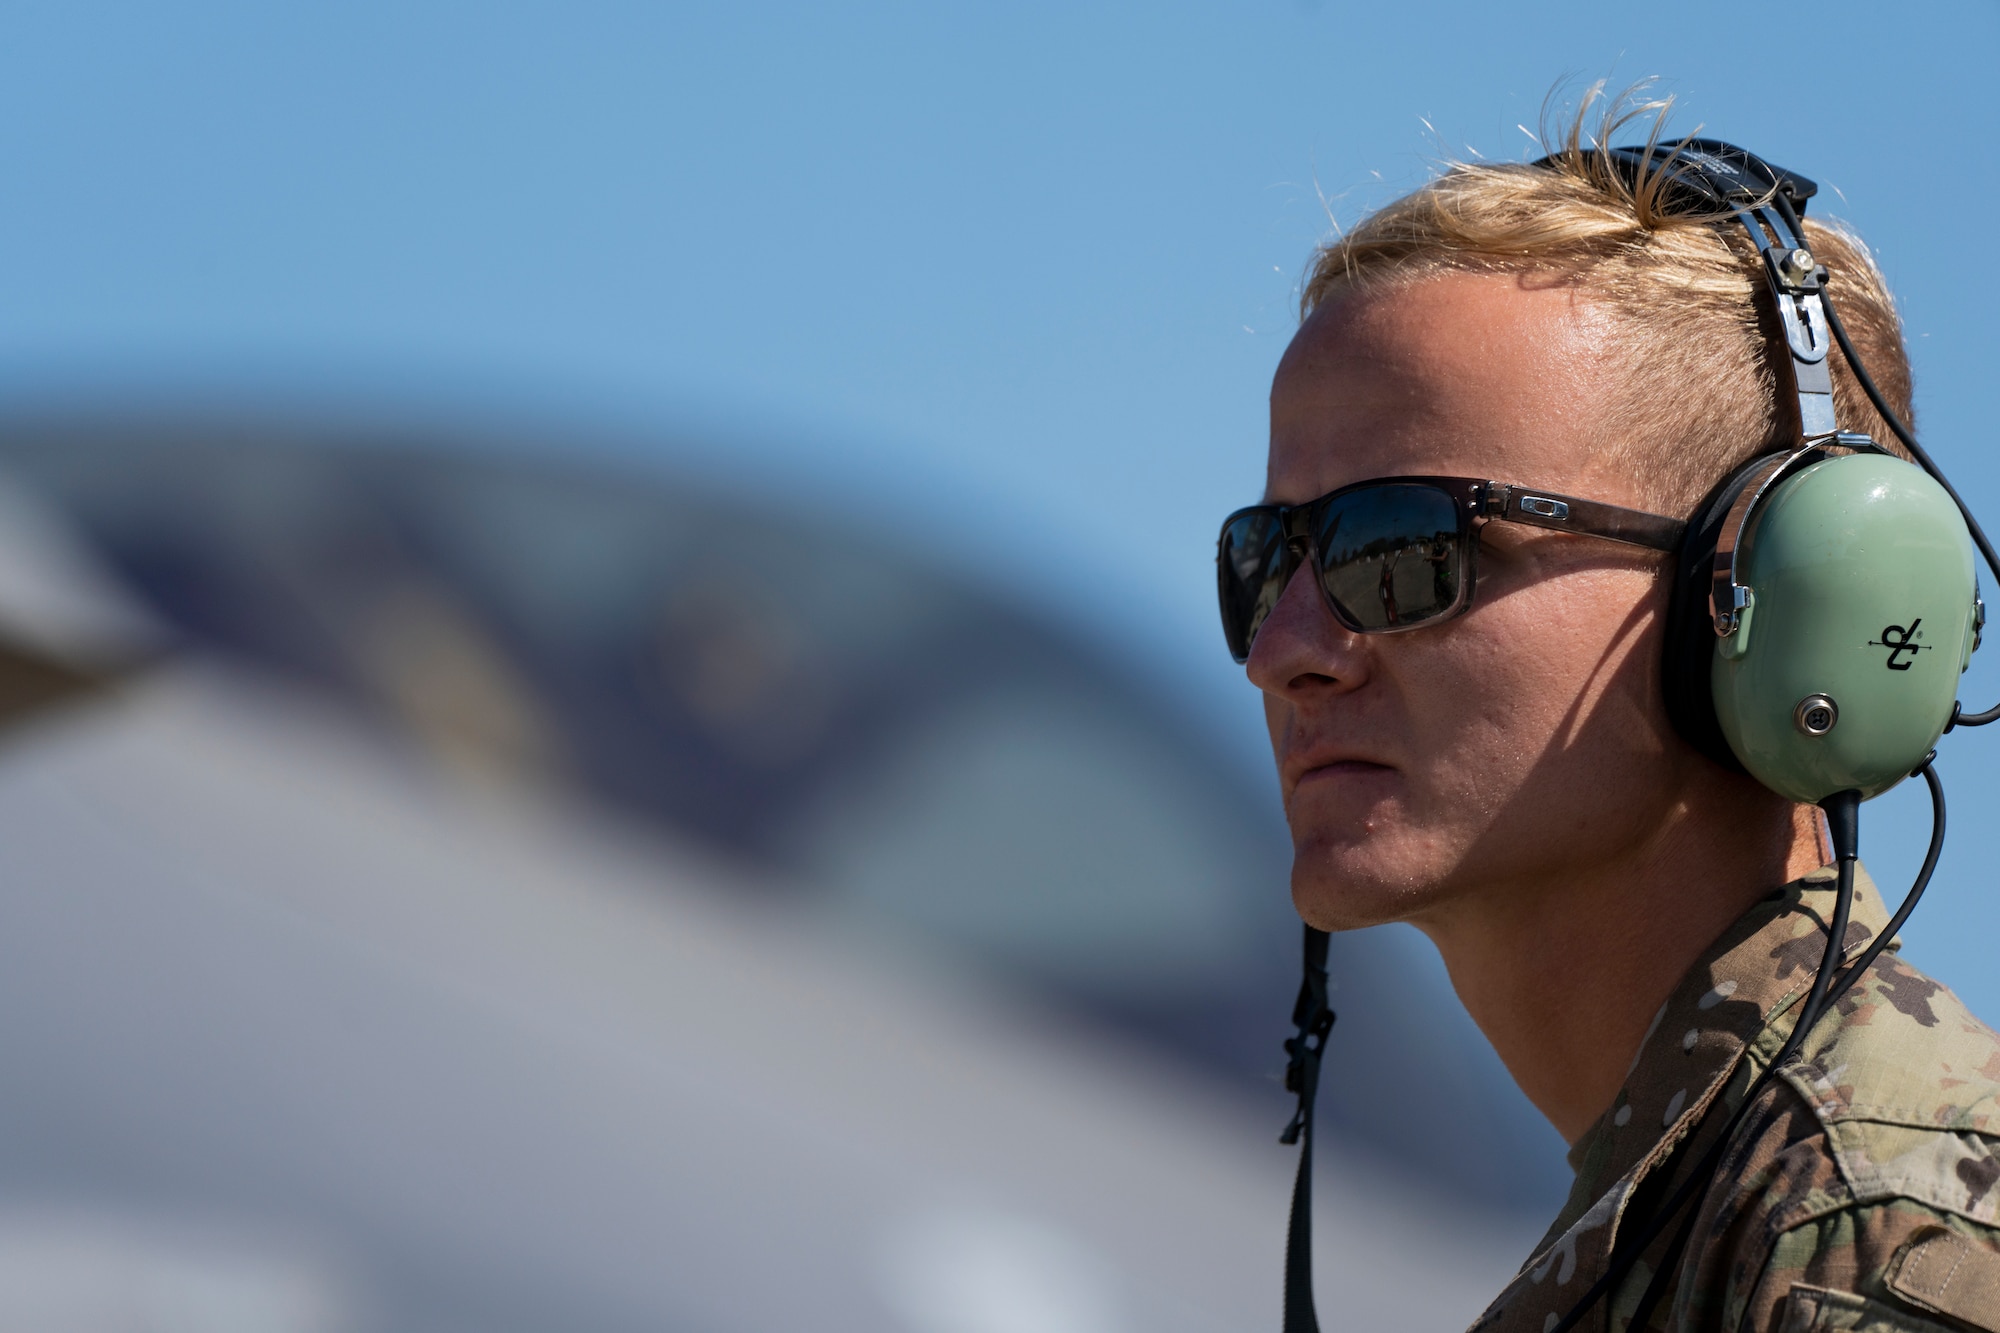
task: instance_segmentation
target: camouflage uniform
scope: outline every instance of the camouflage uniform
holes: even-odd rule
[[[1667,1297],[1651,1317],[1653,1328],[1804,1333],[1820,1330],[2000,1330],[2000,1037],[1969,1014],[1952,993],[1900,962],[1891,948],[1810,1035],[1798,1056],[1774,1077],[1732,1137]],[[1709,949],[1659,1012],[1613,1105],[1570,1151],[1576,1178],[1569,1200],[1534,1257],[1473,1327],[1479,1333],[1545,1333],[1604,1272],[1621,1224],[1658,1203],[1674,1186],[1658,1168],[1682,1138],[1694,1136],[1677,1169],[1700,1157],[1787,1037],[1821,956],[1833,898],[1833,871],[1825,868],[1763,900]],[[1625,1330],[1667,1243],[1661,1238],[1579,1328]],[[1880,895],[1862,872],[1845,947],[1850,958],[1888,922]]]

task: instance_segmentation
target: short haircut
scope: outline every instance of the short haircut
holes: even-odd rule
[[[1426,184],[1375,212],[1316,252],[1302,292],[1301,315],[1349,293],[1383,290],[1449,272],[1521,273],[1571,282],[1629,332],[1629,432],[1606,442],[1614,462],[1632,470],[1652,505],[1684,515],[1735,465],[1796,439],[1795,407],[1779,397],[1776,361],[1787,356],[1755,249],[1741,224],[1717,225],[1714,206],[1703,209],[1669,187],[1677,163],[1665,147],[1635,184],[1619,172],[1605,151],[1641,121],[1649,142],[1660,144],[1671,100],[1643,100],[1636,89],[1608,98],[1598,83],[1556,134],[1543,134],[1554,159],[1549,165],[1450,161]],[[1912,421],[1912,378],[1898,315],[1886,282],[1861,238],[1841,222],[1806,221],[1808,247],[1829,272],[1828,292],[1878,389],[1906,422]],[[1837,417],[1842,429],[1864,430],[1899,455],[1903,453],[1837,349],[1830,355]]]

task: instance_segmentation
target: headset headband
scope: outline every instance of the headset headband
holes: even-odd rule
[[[1666,171],[1665,192],[1699,208],[1726,210],[1744,225],[1759,255],[1790,353],[1791,382],[1798,402],[1800,444],[1836,433],[1831,378],[1825,361],[1831,342],[1821,294],[1826,276],[1807,247],[1801,222],[1808,202],[1817,192],[1816,182],[1767,162],[1745,150],[1719,140],[1690,138],[1667,143],[1605,149],[1604,154],[1630,185],[1655,172]],[[1546,156],[1534,165],[1554,168],[1558,159]]]
[[[1663,145],[1609,149],[1609,158],[1634,184],[1647,169],[1669,171],[1666,188],[1684,199],[1727,209],[1743,224],[1758,252],[1790,352],[1792,383],[1799,405],[1800,444],[1831,435],[1837,430],[1827,356],[1831,343],[1822,297],[1825,275],[1808,248],[1801,224],[1808,200],[1818,192],[1815,182],[1770,164],[1743,149],[1718,140],[1686,139]]]
[[[1836,442],[1851,447],[1873,447],[1865,437],[1839,437],[1827,354],[1832,342],[1822,296],[1826,274],[1806,245],[1802,222],[1808,200],[1818,192],[1816,183],[1720,140],[1689,138],[1667,143],[1605,149],[1605,156],[1632,188],[1649,175],[1665,173],[1661,186],[1669,201],[1698,212],[1714,212],[1716,222],[1732,216],[1745,227],[1759,255],[1771,298],[1789,350],[1790,385],[1798,407],[1797,443],[1789,458],[1774,460],[1768,470],[1743,490],[1723,530],[1713,565],[1709,609],[1717,636],[1727,637],[1736,631],[1747,596],[1735,565],[1746,525],[1758,502],[1776,483],[1819,455],[1817,446]],[[1536,166],[1555,167],[1558,159],[1545,156]]]

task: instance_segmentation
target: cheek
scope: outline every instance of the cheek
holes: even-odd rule
[[[1549,780],[1565,787],[1562,800],[1590,802],[1588,787],[1616,781],[1633,762],[1658,757],[1668,740],[1658,686],[1659,618],[1652,576],[1642,571],[1615,570],[1545,580],[1526,590],[1479,606],[1449,628],[1450,637],[1434,653],[1412,654],[1403,677],[1411,683],[1411,725],[1425,736],[1421,752],[1435,757],[1429,784],[1441,795],[1489,813],[1516,801],[1523,790]]]
[[[1536,687],[1540,663],[1501,640],[1485,636],[1462,635],[1447,650],[1428,653],[1407,672],[1408,717],[1421,767],[1416,792],[1433,822],[1482,822],[1533,763],[1531,738],[1544,727]]]
[[[1549,584],[1549,592],[1567,600],[1537,610],[1543,619],[1559,616],[1563,605],[1576,609],[1556,633],[1545,635],[1550,667],[1539,694],[1552,726],[1550,744],[1566,748],[1595,742],[1622,750],[1634,747],[1657,754],[1669,731],[1659,684],[1667,590],[1645,571],[1607,570]]]

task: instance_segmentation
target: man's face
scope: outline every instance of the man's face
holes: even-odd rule
[[[1667,577],[1661,557],[1613,542],[1493,522],[1481,531],[1473,607],[1455,620],[1394,635],[1353,635],[1330,615],[1308,569],[1301,568],[1258,634],[1247,669],[1264,700],[1295,850],[1293,898],[1307,921],[1334,930],[1405,918],[1429,926],[1474,892],[1527,893],[1567,868],[1603,867],[1670,835],[1680,790],[1716,772],[1671,733],[1659,695],[1658,666]],[[1267,500],[1294,504],[1368,478],[1419,473],[1514,482],[1635,508],[1647,507],[1634,481],[1597,462],[1619,436],[1615,324],[1574,289],[1503,275],[1451,274],[1369,296],[1347,295],[1316,310],[1288,349],[1274,380]]]

